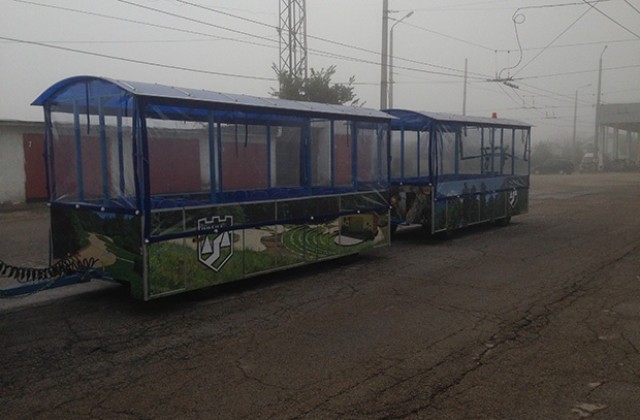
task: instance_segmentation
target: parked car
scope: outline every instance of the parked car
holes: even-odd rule
[[[583,157],[579,166],[580,172],[595,172],[598,168],[598,164],[597,159],[594,153],[586,153]]]
[[[533,172],[537,174],[571,174],[574,170],[574,165],[572,161],[568,159],[558,158],[552,158],[547,160],[541,165],[533,169]]]

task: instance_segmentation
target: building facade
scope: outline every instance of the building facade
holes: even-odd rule
[[[0,205],[10,205],[23,204],[27,202],[41,201],[47,199],[44,153],[44,123],[7,120],[0,120]]]

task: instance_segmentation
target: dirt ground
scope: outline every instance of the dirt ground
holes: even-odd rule
[[[204,291],[147,303],[132,301],[121,286],[76,286],[0,303],[0,419],[216,419],[637,419],[640,405],[640,174],[533,176],[529,214],[514,218],[508,227],[478,226],[443,242],[424,237],[420,229],[400,229],[391,247],[353,258],[262,277],[232,288]],[[0,259],[17,263],[46,263],[46,208],[0,214]]]

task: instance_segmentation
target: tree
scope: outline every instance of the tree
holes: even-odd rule
[[[354,106],[358,105],[359,101],[354,92],[354,88],[355,76],[350,77],[348,84],[343,84],[331,83],[332,78],[336,72],[336,66],[331,66],[326,70],[323,68],[318,71],[311,68],[311,75],[306,79],[297,75],[284,71],[278,70],[274,63],[273,68],[277,75],[280,87],[280,91],[273,91],[271,95],[284,99],[335,104],[344,104],[348,103]]]

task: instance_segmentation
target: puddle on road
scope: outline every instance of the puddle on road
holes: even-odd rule
[[[608,406],[603,404],[589,403],[581,403],[574,406],[571,410],[572,413],[576,413],[580,418],[587,418],[604,409]]]

